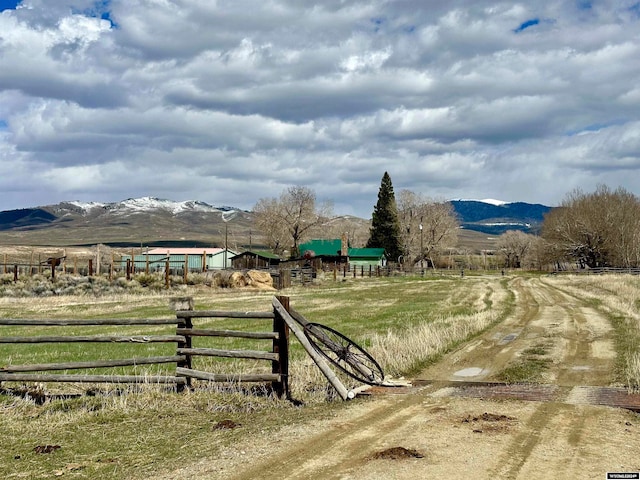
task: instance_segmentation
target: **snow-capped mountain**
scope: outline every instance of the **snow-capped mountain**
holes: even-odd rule
[[[504,201],[495,199],[488,198],[486,199],[482,199],[478,200],[474,199],[456,199],[451,201],[468,202],[475,202],[486,203],[491,205],[498,206],[506,205],[510,203],[512,203]]]
[[[101,243],[124,245],[159,244],[181,246],[219,245],[230,236],[247,245],[256,245],[260,235],[253,223],[253,213],[229,206],[216,207],[200,201],[174,201],[152,197],[140,197],[111,203],[68,201],[53,205],[16,210],[0,211],[0,244],[39,244],[90,245]],[[533,233],[538,231],[545,215],[551,208],[543,205],[485,199],[481,200],[452,200],[451,203],[463,228],[497,236],[508,230],[520,230]],[[347,231],[354,231],[356,226],[368,226],[368,219],[343,217],[334,217],[330,224],[339,224]]]
[[[532,204],[521,202],[506,202],[490,199],[483,200],[452,200],[451,203],[463,228],[490,234],[498,235],[508,230],[519,230],[529,233],[534,233],[538,231],[544,220],[544,215],[550,211],[551,207],[538,204]]]
[[[53,205],[0,212],[0,232],[15,239],[15,243],[21,243],[28,237],[47,244],[55,239],[56,243],[77,244],[113,243],[136,244],[154,242],[185,242],[185,246],[193,246],[200,242],[210,245],[219,239],[227,224],[227,231],[231,225],[231,232],[250,232],[252,213],[241,209],[227,206],[216,207],[200,201],[175,201],[150,197],[140,197],[111,203],[68,201]]]
[[[189,212],[220,212],[227,211],[232,207],[214,207],[204,202],[192,200],[179,202],[147,196],[148,197],[130,198],[119,202],[109,203],[68,201],[58,205],[72,205],[83,211],[86,214],[100,210],[105,210],[114,213],[120,213],[149,212],[163,210],[171,213],[175,215],[180,213]],[[61,211],[64,208],[60,207]]]

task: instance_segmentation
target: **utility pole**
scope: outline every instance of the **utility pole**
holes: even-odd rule
[[[423,225],[422,223],[423,217],[421,216],[419,227],[420,233],[420,259],[421,269],[423,266],[423,255],[424,257],[423,250]]]
[[[227,268],[227,264],[228,244],[228,225],[226,221],[225,224],[225,243],[224,260],[224,264],[223,268],[225,269]]]

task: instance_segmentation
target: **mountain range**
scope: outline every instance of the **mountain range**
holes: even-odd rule
[[[253,230],[253,212],[227,206],[216,207],[200,201],[190,201],[178,202],[150,197],[142,197],[111,203],[85,202],[70,201],[52,205],[13,210],[0,211],[0,245],[94,245],[100,243],[116,247],[123,247],[156,244],[167,246],[187,246],[194,247],[230,244],[245,248],[261,244],[260,232]],[[451,204],[459,218],[464,234],[484,238],[488,235],[496,236],[508,230],[520,230],[531,233],[538,232],[545,215],[552,208],[542,205],[519,202],[511,203],[488,200],[452,200]],[[357,226],[367,229],[370,220],[349,216],[332,219],[332,228],[338,232],[343,224],[351,232]]]
[[[234,239],[239,236],[250,238],[253,215],[249,212],[228,206],[215,207],[203,202],[195,201],[178,202],[150,197],[142,197],[113,203],[83,202],[70,201],[52,205],[0,212],[0,245],[93,245],[100,243],[115,246],[130,246],[155,244],[197,247],[202,246],[221,245],[228,233],[227,223],[232,222]]]
[[[491,235],[499,235],[509,230],[519,230],[528,233],[538,233],[546,215],[552,208],[541,204],[531,204],[523,202],[515,202],[511,203],[492,200],[452,200],[451,203],[463,228]]]

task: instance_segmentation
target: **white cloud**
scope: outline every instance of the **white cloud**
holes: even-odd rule
[[[313,188],[320,199],[334,200],[336,211],[370,216],[383,171],[389,171],[397,191],[408,188],[432,197],[495,198],[556,204],[574,187],[593,188],[599,183],[622,186],[640,195],[640,55],[639,18],[632,2],[611,1],[585,4],[555,0],[527,3],[485,1],[407,2],[340,0],[312,4],[288,0],[257,2],[245,0],[112,0],[106,3],[89,0],[28,0],[21,9],[0,12],[0,186],[4,187],[0,210],[77,198],[86,201],[111,201],[146,195],[250,207],[261,197],[276,196],[289,185],[302,184]]]

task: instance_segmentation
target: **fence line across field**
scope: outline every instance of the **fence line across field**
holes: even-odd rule
[[[144,351],[148,345],[156,343],[176,343],[175,355],[140,355],[128,358],[99,359],[86,361],[36,363],[19,365],[0,363],[0,382],[146,383],[153,384],[174,384],[180,390],[191,386],[193,379],[217,382],[270,382],[273,390],[279,396],[288,395],[289,331],[286,323],[276,308],[263,312],[193,311],[193,300],[181,298],[174,318],[164,319],[0,319],[0,329],[10,328],[12,333],[17,329],[26,329],[25,333],[34,328],[47,329],[58,327],[83,327],[88,330],[104,326],[135,327],[167,326],[176,325],[175,335],[143,334],[126,335],[121,332],[117,335],[112,334],[72,335],[0,335],[0,353],[5,345],[12,345],[16,348],[24,348],[30,344],[56,344],[55,352],[64,351],[59,346],[70,343],[89,343],[97,345],[118,343],[129,344]],[[223,373],[196,368],[193,360],[200,357],[232,358],[242,360],[265,361],[271,364],[270,371]],[[175,373],[159,375],[69,374],[68,370],[83,370],[161,364],[175,364]],[[204,348],[194,345],[195,338],[240,338],[252,341],[270,341],[270,350],[237,350],[221,348]],[[211,328],[196,328],[195,322],[210,319],[226,319],[230,318],[251,321],[269,321],[272,330],[253,332]],[[9,358],[0,356],[0,362],[6,362]],[[288,305],[288,297],[281,297],[282,301]],[[49,373],[54,371],[63,371],[66,373]]]

